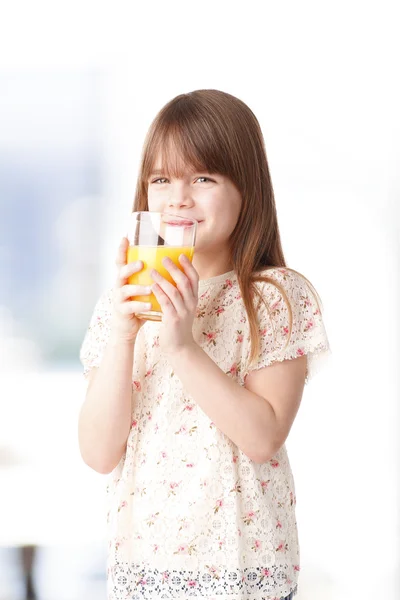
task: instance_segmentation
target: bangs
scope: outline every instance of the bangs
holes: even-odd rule
[[[185,171],[227,174],[226,166],[221,160],[221,156],[226,155],[226,151],[221,151],[215,137],[211,135],[211,131],[207,129],[205,124],[201,124],[191,119],[182,119],[179,123],[175,121],[167,123],[160,121],[154,124],[154,128],[148,141],[143,158],[142,181],[147,182],[153,172],[160,171],[167,176],[178,178],[182,177]]]

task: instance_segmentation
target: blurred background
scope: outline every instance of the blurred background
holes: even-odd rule
[[[85,389],[78,354],[96,299],[113,281],[116,250],[131,210],[141,149],[147,128],[158,110],[176,94],[202,88],[218,88],[242,98],[257,115],[263,130],[275,191],[282,238],[288,264],[308,276],[322,297],[333,354],[331,363],[305,390],[302,406],[287,443],[296,483],[302,562],[298,600],[397,599],[399,595],[399,369],[400,350],[399,289],[400,236],[399,177],[399,95],[396,64],[399,48],[393,2],[249,2],[149,3],[87,1],[15,2],[3,6],[0,34],[0,600],[105,600],[105,477],[92,471],[80,461],[76,424]]]

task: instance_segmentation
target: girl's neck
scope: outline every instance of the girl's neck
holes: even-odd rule
[[[233,268],[230,258],[222,253],[212,256],[201,253],[196,253],[195,251],[193,259],[193,265],[199,274],[200,280],[206,280],[230,272]]]

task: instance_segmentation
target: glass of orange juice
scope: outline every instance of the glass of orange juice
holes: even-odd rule
[[[184,254],[192,261],[194,250],[197,226],[197,220],[166,213],[143,211],[141,212],[132,212],[127,236],[129,243],[127,254],[127,264],[139,260],[143,262],[143,269],[129,278],[129,284],[148,286],[154,284],[154,280],[150,277],[151,269],[155,269],[172,284],[176,285],[170,274],[162,264],[163,257],[169,257],[178,268],[184,271],[178,260],[180,254]],[[163,318],[161,308],[154,294],[146,296],[135,296],[135,301],[151,302],[152,310],[136,314],[137,318],[159,321]]]

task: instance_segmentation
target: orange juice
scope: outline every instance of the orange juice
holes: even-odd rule
[[[181,271],[184,271],[178,260],[179,256],[182,254],[186,255],[190,261],[193,259],[194,247],[151,246],[129,246],[127,253],[127,264],[139,260],[143,262],[143,269],[139,272],[132,275],[129,279],[129,284],[148,286],[155,283],[149,274],[154,267],[164,278],[174,285],[176,285],[168,271],[163,267],[162,260],[168,256]],[[136,296],[131,299],[142,302],[152,302],[152,311],[157,311],[161,312],[161,308],[153,293],[146,296]],[[142,313],[143,318],[146,313]]]

